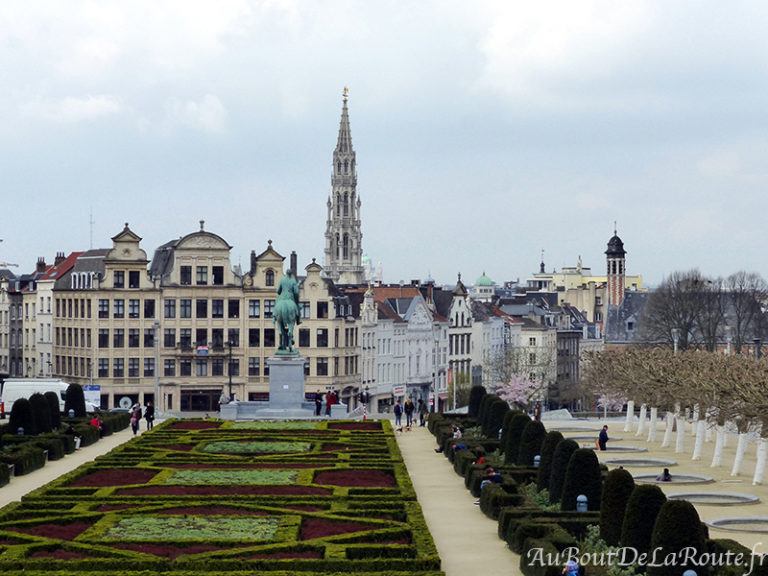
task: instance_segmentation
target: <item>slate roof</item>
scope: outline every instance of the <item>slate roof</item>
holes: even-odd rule
[[[642,292],[626,291],[622,303],[618,306],[609,306],[606,312],[604,330],[604,338],[606,343],[627,343],[635,341],[639,326],[637,320],[647,303],[650,293],[648,292]],[[628,328],[630,323],[634,324],[634,329],[630,331]]]

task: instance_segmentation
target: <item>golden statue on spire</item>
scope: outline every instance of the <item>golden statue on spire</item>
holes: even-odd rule
[[[348,94],[349,92],[348,87],[345,86],[343,90],[343,102],[346,103],[348,99]]]

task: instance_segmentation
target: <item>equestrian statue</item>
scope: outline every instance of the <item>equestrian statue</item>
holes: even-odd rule
[[[299,285],[295,277],[295,272],[289,269],[279,283],[277,289],[277,297],[272,321],[278,325],[279,335],[279,346],[276,354],[298,354],[298,350],[294,348],[294,338],[293,333],[295,324],[300,324],[299,289]]]

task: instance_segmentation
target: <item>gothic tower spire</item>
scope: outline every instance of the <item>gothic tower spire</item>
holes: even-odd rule
[[[337,144],[333,154],[332,181],[332,192],[327,204],[328,212],[325,240],[325,275],[339,284],[364,284],[364,270],[362,262],[361,202],[357,192],[356,156],[352,145],[351,132],[347,104],[349,91],[345,87],[343,95],[343,103]]]

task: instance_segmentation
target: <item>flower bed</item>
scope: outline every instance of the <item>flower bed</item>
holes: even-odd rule
[[[104,576],[130,575],[144,571],[172,576],[188,576],[196,574],[263,573],[275,576],[345,573],[375,576],[440,576],[439,559],[387,422],[266,422],[170,421],[25,497],[24,501],[0,510],[0,567],[6,576],[43,570],[47,576],[92,572]]]

